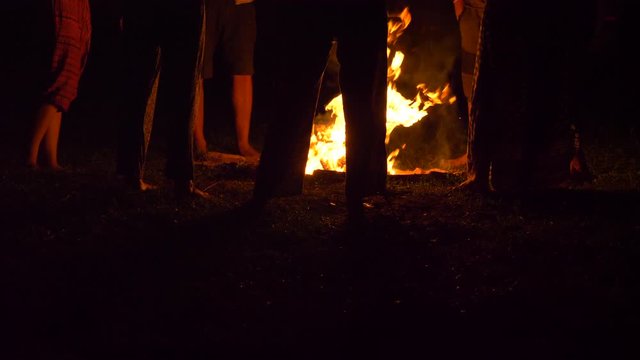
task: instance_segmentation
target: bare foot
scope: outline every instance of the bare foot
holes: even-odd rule
[[[149,191],[157,190],[158,188],[158,186],[146,182],[140,179],[138,181],[136,189],[142,192]]]
[[[177,198],[183,199],[187,198],[202,199],[210,199],[211,195],[206,192],[199,189],[192,183],[194,182],[190,180],[188,181],[175,181],[174,186],[175,186],[174,191]]]
[[[190,195],[195,198],[207,199],[211,199],[211,195],[208,193],[195,187],[194,186],[191,190]]]
[[[242,156],[245,157],[246,160],[250,162],[255,162],[259,161],[260,157],[261,154],[250,145],[246,144],[248,145],[241,146],[239,147],[239,151]]]
[[[131,178],[123,176],[120,176],[121,181],[125,184],[125,186],[136,192],[143,192],[157,190],[158,186],[146,182],[141,179]]]

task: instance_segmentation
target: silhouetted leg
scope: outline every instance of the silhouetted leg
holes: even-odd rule
[[[469,103],[464,90],[462,68],[462,57],[458,56],[454,62],[451,74],[450,85],[452,94],[456,97],[456,106],[458,114],[456,118],[457,123],[448,128],[447,143],[450,144],[450,156],[454,158],[465,155],[466,149],[466,145],[467,133],[469,125]]]
[[[204,79],[199,79],[196,88],[196,98],[194,108],[194,130],[195,152],[195,157],[199,160],[203,160],[206,158],[207,150],[207,145],[206,138],[204,134],[204,103],[205,99],[204,94]]]
[[[277,94],[272,101],[282,101],[281,106],[277,106],[270,115],[267,132],[258,170],[255,187],[254,196],[257,200],[264,200],[276,196],[301,194],[309,148],[320,77],[325,66],[332,39],[329,32],[323,30],[327,26],[321,23],[324,19],[321,11],[315,11],[309,7],[291,6],[273,13],[288,17],[284,19],[274,16],[268,20],[277,22],[269,26],[282,26],[281,31],[276,31],[280,36],[273,40],[273,55],[278,57],[277,69],[272,69],[273,82],[279,84]],[[306,31],[291,31],[291,29],[306,29]],[[288,18],[293,14],[297,15],[292,18]]]
[[[338,58],[341,64],[340,81],[343,96],[346,126],[346,151],[347,159],[346,194],[349,205],[356,205],[365,196],[385,191],[387,169],[385,141],[386,131],[386,41],[387,27],[384,3],[376,2],[365,9],[354,5],[345,5],[345,14],[341,20],[345,22],[338,40]],[[352,20],[358,18],[358,23]]]
[[[117,172],[133,181],[142,180],[148,142],[153,120],[155,107],[155,91],[160,70],[160,52],[157,36],[154,30],[154,15],[147,13],[151,10],[137,3],[131,2],[125,5],[123,20],[124,27],[125,77],[123,92],[124,96],[124,111],[120,120],[117,167]]]
[[[489,181],[491,161],[491,137],[496,135],[492,130],[493,124],[498,120],[493,117],[497,116],[496,111],[493,107],[494,97],[493,91],[497,88],[495,69],[491,29],[493,17],[495,17],[492,6],[487,6],[482,24],[477,55],[474,72],[474,79],[467,137],[467,180],[462,185],[477,190],[484,191],[489,189]]]
[[[166,5],[163,11],[163,24],[168,25],[162,29],[162,76],[159,87],[162,99],[166,101],[164,109],[167,109],[168,125],[168,148],[166,173],[168,178],[178,181],[193,180],[193,122],[196,94],[196,85],[200,76],[199,72],[202,64],[202,50],[200,45],[203,34],[204,9],[201,0],[182,0],[170,2],[175,6]]]

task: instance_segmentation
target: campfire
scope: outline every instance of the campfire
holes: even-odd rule
[[[387,172],[392,175],[420,174],[429,172],[434,169],[425,169],[418,167],[410,169],[400,168],[396,165],[398,154],[402,151],[407,149],[408,144],[395,141],[390,145],[391,136],[395,129],[402,128],[409,128],[429,115],[429,109],[438,104],[453,104],[457,99],[450,94],[448,86],[431,92],[425,84],[417,84],[416,89],[416,95],[412,98],[408,99],[397,90],[396,83],[402,72],[402,66],[405,56],[402,52],[394,49],[395,43],[411,23],[411,16],[408,6],[395,16],[391,16],[388,23],[387,54],[388,60],[387,115],[387,134],[386,138],[387,150]],[[342,172],[346,171],[345,120],[343,109],[342,95],[337,95],[325,107],[325,112],[321,113],[316,116],[310,141],[310,147],[306,169],[306,174],[312,174],[317,170],[324,170]]]

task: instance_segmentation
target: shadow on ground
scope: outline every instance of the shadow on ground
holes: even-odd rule
[[[28,172],[9,159],[0,176],[3,294],[3,321],[12,358],[119,359],[163,358],[320,357],[461,358],[465,356],[530,359],[603,358],[632,358],[638,333],[638,281],[640,196],[636,190],[581,189],[552,191],[515,198],[476,195],[450,190],[462,179],[455,174],[430,176],[396,177],[389,179],[390,196],[370,199],[363,225],[346,224],[342,176],[308,177],[304,196],[274,201],[260,218],[250,218],[238,209],[250,197],[254,168],[230,165],[198,168],[197,181],[215,196],[211,201],[176,202],[165,188],[153,194],[127,193],[110,173],[112,153],[105,151],[91,154],[84,164],[62,174]],[[151,160],[149,178],[162,184],[161,159]]]

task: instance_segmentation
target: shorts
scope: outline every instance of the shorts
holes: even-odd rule
[[[206,0],[206,23],[204,53],[204,78],[212,78],[214,71],[214,58],[220,51],[223,60],[233,75],[254,75],[254,50],[256,39],[256,21],[254,4],[250,2],[227,0]]]

